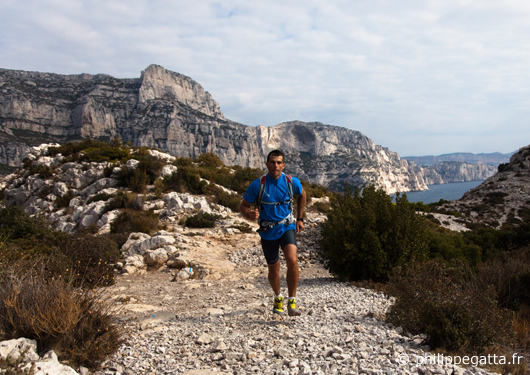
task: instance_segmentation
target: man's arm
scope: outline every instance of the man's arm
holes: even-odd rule
[[[240,208],[240,213],[247,219],[252,221],[256,221],[258,219],[259,215],[258,209],[251,210],[251,206],[253,205],[244,199],[243,199],[240,205],[239,210]]]
[[[302,194],[298,196],[297,197],[297,209],[298,213],[296,217],[299,218],[303,218],[303,214],[305,209],[306,199],[306,193],[304,189],[302,187]],[[296,224],[297,230],[295,231],[299,232],[303,230],[304,230],[304,223],[301,221],[297,220]]]

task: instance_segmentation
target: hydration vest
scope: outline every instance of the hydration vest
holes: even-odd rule
[[[260,186],[258,194],[256,201],[260,215],[258,219],[258,223],[261,227],[256,231],[262,232],[279,224],[289,225],[295,222],[293,211],[293,205],[294,187],[291,175],[281,174],[286,176],[287,189],[288,187],[289,200],[281,202],[263,202],[263,196],[265,192],[266,182],[266,174],[260,177]],[[272,205],[276,205],[289,204],[289,210],[290,212],[288,216],[282,220],[278,222],[274,222],[266,221],[261,219],[261,213],[263,209],[263,204]]]

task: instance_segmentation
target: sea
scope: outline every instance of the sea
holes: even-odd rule
[[[420,201],[426,204],[430,203],[437,202],[441,199],[448,200],[458,200],[469,190],[478,186],[484,181],[470,181],[468,182],[457,182],[444,184],[432,185],[427,186],[429,190],[413,192],[407,192],[406,194],[409,202],[418,202]],[[394,199],[395,194],[391,195]]]

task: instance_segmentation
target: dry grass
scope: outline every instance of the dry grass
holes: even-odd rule
[[[32,269],[24,273],[4,273],[0,287],[0,340],[23,337],[35,339],[40,353],[53,350],[58,354],[59,358],[77,366],[82,365],[94,369],[108,356],[116,351],[124,341],[122,331],[114,322],[111,306],[103,302],[98,294],[91,290],[75,288],[59,279],[46,279],[44,267]]]

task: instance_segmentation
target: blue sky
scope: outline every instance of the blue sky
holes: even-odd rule
[[[105,73],[121,78],[139,77],[141,70],[154,63],[193,78],[212,94],[227,118],[248,125],[274,125],[289,120],[317,121],[361,131],[377,143],[403,155],[435,155],[453,152],[510,152],[530,143],[530,2],[505,0],[372,1],[234,1],[126,0],[0,0],[0,68],[67,73]]]

